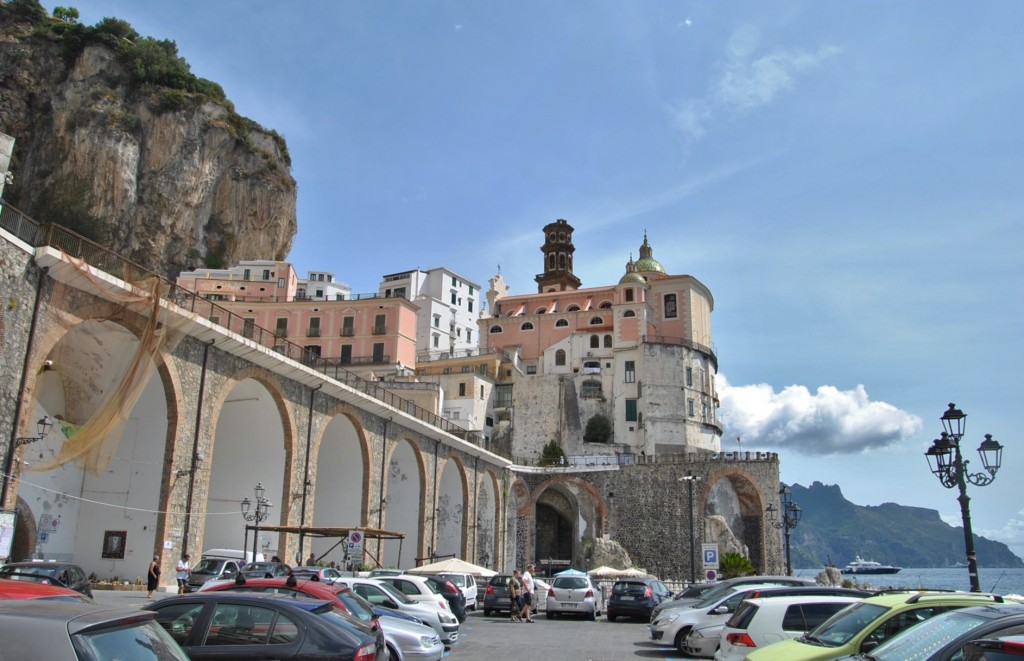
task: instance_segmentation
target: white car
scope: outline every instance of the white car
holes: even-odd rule
[[[681,653],[687,654],[686,639],[692,629],[700,630],[713,625],[721,627],[750,591],[768,586],[742,586],[727,594],[709,597],[687,607],[668,608],[654,613],[649,628],[652,640],[660,644],[673,646]]]
[[[753,651],[779,641],[798,637],[813,629],[850,603],[860,601],[859,597],[833,596],[794,596],[790,597],[761,598],[745,600],[730,618],[721,632],[720,646],[714,657],[715,661],[742,661]]]
[[[476,578],[473,574],[457,572],[441,572],[436,575],[442,577],[452,582],[463,594],[465,598],[465,604],[466,610],[476,610],[477,600],[477,585]]]
[[[379,619],[384,635],[391,661],[440,661],[444,656],[445,648],[435,630],[429,626],[423,625],[393,617],[388,616]]]
[[[447,646],[454,644],[459,637],[459,623],[457,619],[446,606],[443,610],[434,602],[422,602],[411,599],[390,585],[378,579],[345,577],[338,580],[336,584],[347,586],[375,606],[383,606],[396,609],[414,616],[418,618],[435,630],[443,643]]]
[[[409,574],[404,574],[397,576],[381,576],[377,580],[390,585],[411,599],[422,602],[430,602],[438,604],[444,610],[450,610],[447,600],[426,577]]]

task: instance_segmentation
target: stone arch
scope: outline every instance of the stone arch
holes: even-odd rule
[[[568,561],[575,566],[582,566],[590,544],[586,541],[596,539],[602,534],[608,510],[604,497],[593,484],[578,477],[566,475],[556,475],[547,479],[534,489],[524,513],[534,517],[532,553],[538,565],[544,565],[547,559]]]
[[[738,467],[727,467],[710,474],[706,484],[702,484],[695,494],[697,501],[695,506],[703,522],[703,540],[708,543],[719,542],[721,552],[736,551],[745,553],[755,567],[764,568],[766,559],[766,544],[762,522],[765,504],[763,495],[758,487],[758,480],[745,469]]]
[[[453,555],[464,559],[468,546],[468,496],[470,492],[466,468],[458,455],[447,458],[439,467],[440,473],[437,485],[438,492],[435,497],[436,509],[432,516],[436,516],[435,533],[436,537],[430,554],[440,556]],[[449,472],[449,468],[454,468],[454,473]]]
[[[500,481],[492,468],[488,468],[477,475],[475,515],[476,519],[475,558],[470,561],[479,565],[493,569],[498,565],[498,532],[500,528],[500,514],[502,510],[502,495],[500,489]]]
[[[361,417],[350,404],[335,401],[319,418],[320,423],[311,443],[308,479],[312,481],[306,508],[306,522],[315,527],[348,527],[367,526],[371,486],[375,473],[380,471],[372,460],[371,445]],[[346,544],[337,545],[338,538],[313,538],[304,545],[323,561],[334,561],[343,567],[359,559],[349,558]]]
[[[15,484],[18,502],[42,504],[36,511],[25,508],[32,525],[19,525],[12,543],[29,554],[52,559],[99,558],[106,529],[124,533],[126,554],[90,563],[90,569],[103,578],[144,574],[150,558],[161,551],[165,538],[180,541],[185,509],[169,501],[176,486],[187,482],[176,477],[176,439],[180,436],[181,380],[171,354],[174,342],[166,342],[142,363],[141,379],[129,387],[130,396],[123,401],[113,427],[93,427],[94,433],[103,434],[103,458],[90,471],[80,459],[68,459],[53,469],[45,465],[58,459],[67,439],[79,426],[104,420],[108,398],[116,395],[139,346],[148,317],[116,303],[92,300],[70,313],[50,309],[49,323],[40,327],[23,394],[20,427],[47,414],[58,421],[45,440],[21,450],[22,459],[39,463],[39,476],[49,476],[46,495],[36,492],[31,476]],[[45,516],[52,522],[48,531],[36,530],[36,518]],[[137,512],[133,517],[124,517],[125,507]],[[192,453],[185,449],[186,463]],[[108,461],[114,468],[104,470]]]
[[[377,505],[382,511],[383,527],[389,531],[405,533],[406,537],[400,546],[392,542],[385,544],[382,561],[387,567],[407,567],[416,565],[415,559],[425,555],[423,507],[426,501],[427,471],[423,451],[418,442],[406,434],[397,437],[387,450],[385,465],[384,502]]]
[[[246,530],[246,523],[238,512],[238,503],[243,498],[253,500],[255,483],[261,483],[272,506],[265,525],[292,525],[299,511],[293,504],[290,494],[302,491],[302,480],[295,468],[297,455],[295,415],[285,393],[285,385],[277,375],[260,367],[249,365],[226,376],[213,388],[208,380],[208,412],[206,416],[209,464],[206,485],[206,525],[215,527],[204,530],[203,546],[237,548],[240,540],[247,539],[251,553],[253,540]],[[264,554],[285,555],[285,540],[277,534],[261,531],[258,545]],[[277,439],[266,437],[277,432],[272,423],[280,423],[280,433]],[[270,406],[260,404],[263,392],[268,396]],[[228,404],[244,405],[233,411],[225,411]],[[223,423],[230,414],[230,423]]]

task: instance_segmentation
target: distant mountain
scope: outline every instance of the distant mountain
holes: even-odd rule
[[[838,486],[815,482],[809,487],[791,485],[792,499],[802,508],[802,517],[798,526],[791,531],[792,565],[796,568],[811,568],[824,566],[829,561],[841,567],[857,557],[903,567],[925,568],[948,567],[957,562],[966,562],[963,531],[961,527],[952,527],[943,521],[936,510],[885,503],[878,506],[858,506],[846,500]],[[1024,568],[1024,562],[1004,544],[973,535],[979,567],[1002,568]]]

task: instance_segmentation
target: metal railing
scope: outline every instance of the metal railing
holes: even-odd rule
[[[471,433],[436,414],[396,395],[376,382],[367,380],[341,367],[337,359],[316,358],[311,361],[305,347],[283,339],[273,331],[256,326],[253,322],[191,291],[179,287],[165,278],[66,228],[52,223],[38,223],[0,198],[0,226],[34,247],[51,247],[73,257],[83,260],[89,265],[130,283],[151,277],[159,278],[166,285],[161,299],[207,319],[216,318],[219,325],[294,362],[302,364],[434,427],[477,445],[483,445],[483,435]]]

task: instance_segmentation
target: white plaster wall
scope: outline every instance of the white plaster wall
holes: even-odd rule
[[[349,419],[343,416],[336,416],[328,425],[324,432],[312,477],[314,484],[312,493],[314,497],[307,505],[307,517],[309,517],[308,508],[313,507],[312,525],[326,527],[356,527],[363,523],[361,513],[364,476],[369,470],[364,464],[356,431]],[[312,540],[312,547],[319,559],[340,540],[324,538]],[[333,560],[344,567],[346,555],[346,544],[342,543],[321,559],[327,562]],[[353,562],[362,562],[362,558],[353,558]]]
[[[390,531],[406,533],[406,537],[401,545],[401,553],[399,557],[399,545],[397,541],[386,541],[383,561],[385,566],[407,568],[415,566],[415,560],[419,543],[419,517],[422,505],[421,500],[422,486],[414,449],[408,441],[399,441],[388,467],[384,524],[384,528]]]
[[[437,512],[438,522],[435,555],[453,555],[461,558],[463,524],[464,518],[464,493],[458,467],[454,461],[449,460],[444,466],[439,483]]]
[[[471,561],[494,570],[497,557],[496,539],[497,499],[493,482],[489,476],[481,474],[477,505],[476,534],[477,557]]]

